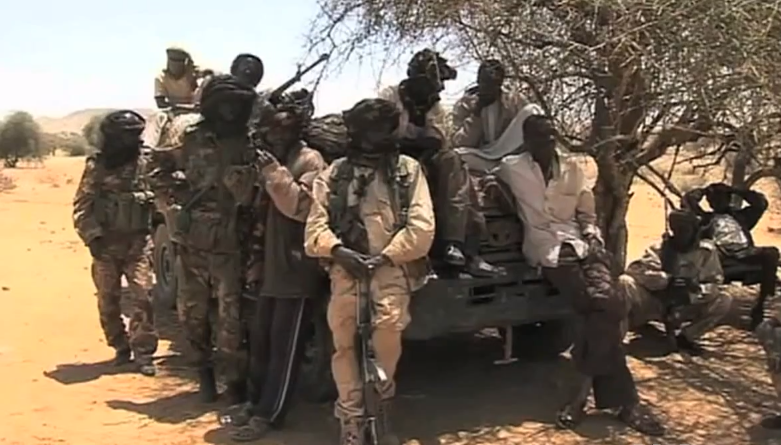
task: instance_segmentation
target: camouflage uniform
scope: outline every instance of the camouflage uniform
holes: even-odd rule
[[[208,314],[211,298],[217,299],[219,327],[216,337],[218,358],[229,378],[235,380],[241,377],[237,372],[243,365],[245,359],[240,351],[243,335],[239,315],[240,301],[241,265],[237,232],[237,206],[247,195],[247,184],[252,184],[254,172],[249,166],[249,142],[245,135],[229,139],[219,139],[203,126],[203,122],[189,129],[184,136],[182,145],[176,149],[179,163],[187,183],[174,199],[181,206],[171,206],[167,218],[177,250],[178,302],[179,315],[199,365],[207,367],[211,360],[211,334]],[[180,207],[193,200],[195,193],[205,188],[206,192],[186,210]],[[244,181],[236,181],[235,175],[251,177]]]
[[[102,238],[104,248],[101,255],[92,261],[92,276],[97,290],[100,321],[107,343],[118,351],[132,349],[137,358],[152,356],[157,350],[158,338],[154,327],[150,292],[153,283],[149,260],[150,239],[149,234],[152,206],[152,197],[141,175],[149,158],[143,154],[135,161],[113,169],[108,169],[100,162],[104,154],[87,157],[86,165],[73,202],[73,215],[74,225],[80,238],[89,246],[98,238]],[[121,316],[121,278],[124,274],[128,284],[130,309],[129,342]]]
[[[691,315],[692,321],[680,331],[688,340],[695,341],[717,325],[729,313],[733,299],[727,294],[719,291],[718,285],[724,280],[717,249],[711,240],[700,240],[698,248],[679,254],[680,268],[680,276],[687,278],[696,278],[701,285],[702,292],[692,296],[692,301],[696,301],[686,313]],[[667,288],[670,276],[662,270],[661,255],[661,244],[655,244],[647,249],[643,257],[632,262],[618,280],[618,289],[626,304],[626,318],[622,329],[624,333],[652,321],[664,321],[665,315],[664,292]]]
[[[378,389],[381,399],[389,402],[395,392],[394,376],[401,353],[401,333],[410,321],[408,307],[412,293],[425,283],[426,269],[421,268],[434,237],[435,223],[429,190],[420,165],[412,158],[402,155],[397,160],[394,179],[383,179],[388,176],[373,168],[360,166],[349,157],[338,159],[314,180],[312,203],[305,230],[305,248],[307,255],[333,261],[335,249],[343,244],[336,233],[335,220],[351,215],[361,219],[355,223],[365,228],[365,241],[369,251],[359,253],[375,257],[382,255],[388,261],[374,272],[370,288],[375,310],[373,340],[376,356],[388,378],[388,384]],[[327,319],[332,332],[335,350],[332,360],[332,369],[339,395],[334,414],[342,421],[343,443],[355,443],[351,431],[363,412],[362,382],[359,377],[356,348],[358,281],[339,261],[330,264],[331,296],[327,310]],[[373,99],[359,102],[355,109],[368,114],[374,112],[390,119],[396,116],[388,102]],[[405,204],[398,191],[403,186],[406,191],[408,208],[405,219],[398,209]],[[345,118],[348,128],[361,127]],[[379,117],[364,125],[378,125]]]

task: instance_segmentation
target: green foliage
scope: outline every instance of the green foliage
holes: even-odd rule
[[[70,132],[62,132],[54,134],[49,133],[43,134],[43,139],[46,153],[53,155],[57,149],[64,152],[69,156],[83,156],[92,153],[94,150],[87,141],[81,134]]]
[[[7,118],[0,129],[0,156],[6,168],[13,168],[17,166],[19,161],[23,160],[42,159],[46,154],[45,148],[40,127],[31,115],[25,112],[15,112]]]

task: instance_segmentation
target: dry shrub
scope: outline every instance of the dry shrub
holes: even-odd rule
[[[15,180],[9,176],[4,174],[0,170],[0,192],[10,191],[16,188]]]

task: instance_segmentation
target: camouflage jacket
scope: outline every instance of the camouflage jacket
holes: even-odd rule
[[[101,153],[87,157],[84,170],[73,200],[73,224],[79,236],[86,245],[98,237],[111,237],[131,234],[138,235],[146,235],[151,227],[152,206],[152,194],[144,175],[150,160],[149,150],[143,149],[140,156],[132,162],[111,170],[107,169],[100,160]]]
[[[180,146],[158,153],[149,180],[152,185],[161,208],[166,215],[166,220],[173,241],[196,249],[215,252],[234,252],[238,250],[237,223],[238,206],[250,203],[257,175],[253,162],[254,151],[246,134],[228,139],[221,139],[205,127],[202,121],[190,127],[185,133]]]

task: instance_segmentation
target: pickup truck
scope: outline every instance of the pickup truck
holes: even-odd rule
[[[539,270],[526,264],[522,252],[523,227],[506,192],[492,195],[481,203],[487,226],[487,235],[481,240],[480,253],[487,262],[505,267],[508,272],[505,276],[496,278],[477,278],[439,274],[431,278],[428,283],[412,297],[410,309],[412,321],[402,336],[408,340],[426,340],[458,333],[476,332],[489,328],[499,328],[504,343],[505,360],[513,356],[524,357],[556,356],[569,348],[572,342],[571,308],[564,298],[543,278]],[[312,320],[305,334],[305,357],[298,383],[305,398],[312,401],[325,401],[335,397],[335,387],[331,374],[332,341],[326,318],[327,294],[318,299]],[[163,305],[171,307],[175,306],[176,278],[173,272],[173,251],[163,218],[155,217],[153,262],[157,285],[157,296]],[[245,294],[249,314],[255,313],[251,308],[254,299],[253,295]],[[246,321],[249,325],[253,321],[247,317]],[[486,181],[475,181],[481,185]]]

